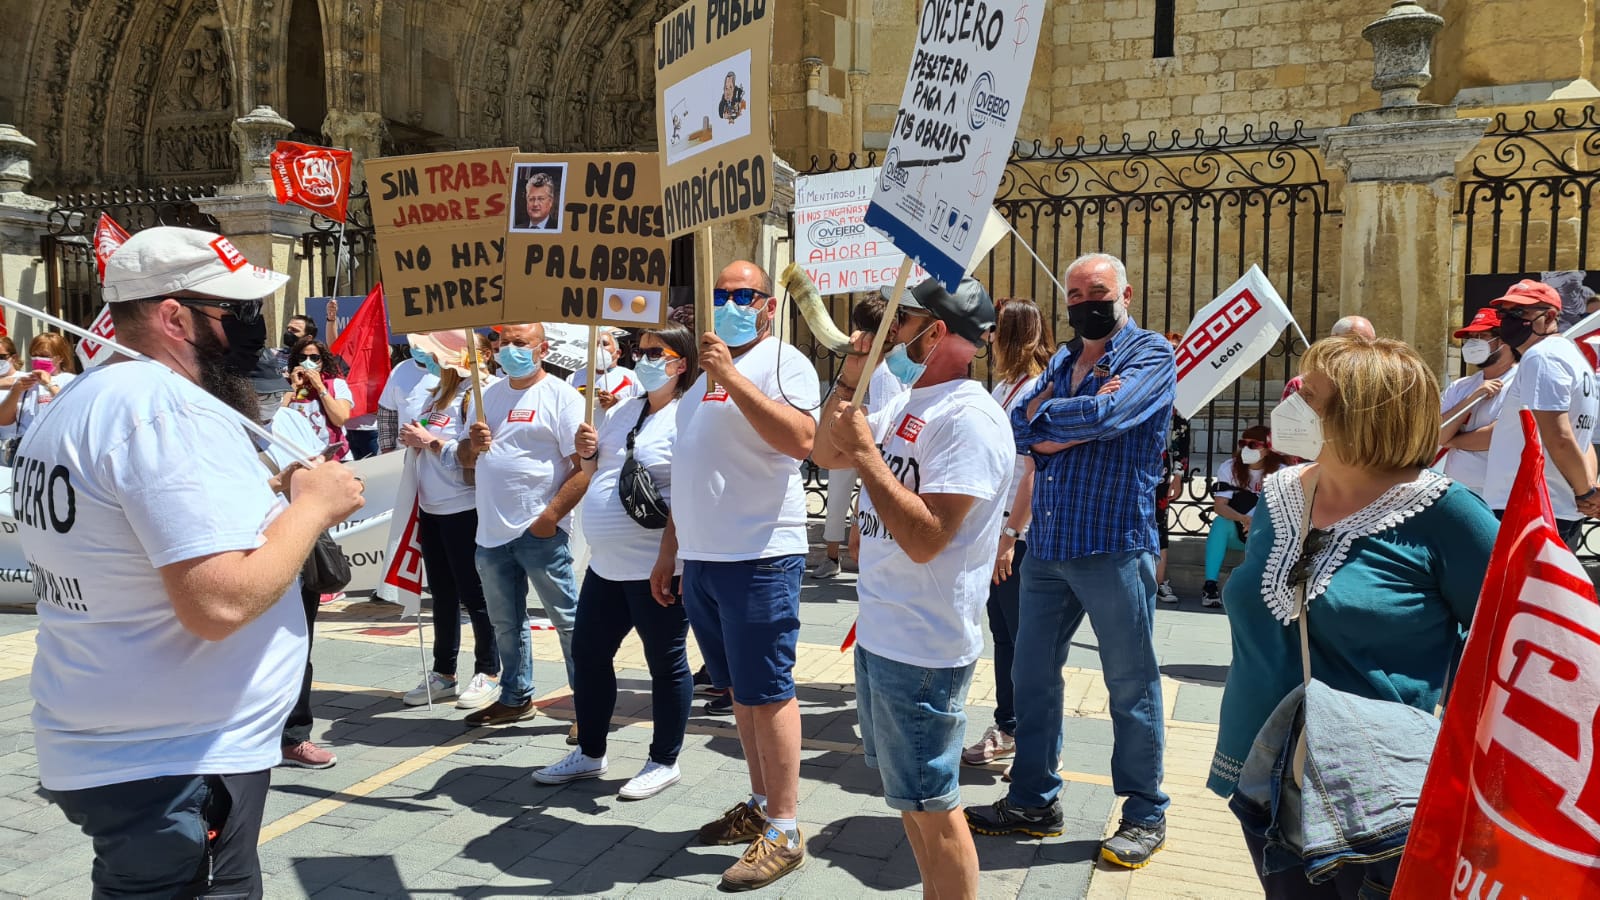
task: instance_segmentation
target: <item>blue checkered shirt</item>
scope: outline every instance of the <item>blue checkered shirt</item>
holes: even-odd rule
[[[1155,494],[1162,481],[1162,453],[1166,446],[1176,386],[1175,355],[1164,335],[1139,328],[1131,320],[1108,341],[1106,354],[1073,393],[1071,389],[1072,370],[1080,345],[1074,344],[1059,350],[1040,379],[1029,388],[1013,410],[1011,419],[1018,452],[1033,456],[1037,469],[1032,505],[1033,515],[1028,537],[1028,553],[1046,561],[1063,561],[1100,554],[1141,550],[1157,553]],[[1087,442],[1050,455],[1031,453],[1031,445],[1041,442]],[[1031,420],[1027,416],[1028,405],[1050,382],[1054,391]],[[1122,378],[1119,391],[1103,396],[1095,394],[1112,375]]]

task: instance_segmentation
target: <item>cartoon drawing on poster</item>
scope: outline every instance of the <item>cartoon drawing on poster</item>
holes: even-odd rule
[[[881,232],[953,291],[981,248],[973,233],[982,231],[1017,130],[1040,34],[1028,17],[1029,0],[1002,0],[975,8],[951,3],[925,2],[918,23],[918,40],[874,196],[864,221]]]
[[[672,164],[704,151],[750,135],[751,119],[747,114],[746,87],[750,82],[751,52],[747,50],[712,64],[665,89],[665,96],[673,118],[671,136],[667,145],[667,160]]]
[[[514,189],[509,232],[537,232],[559,234],[562,230],[562,212],[565,208],[566,164],[522,164],[515,165]]]

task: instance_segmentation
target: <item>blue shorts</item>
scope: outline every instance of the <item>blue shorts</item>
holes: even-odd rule
[[[686,611],[714,687],[721,689],[731,687],[734,700],[741,705],[756,706],[782,702],[795,697],[793,675],[800,624],[799,598],[805,560],[801,554],[733,562],[685,560],[681,583]]]
[[[894,661],[868,652],[858,644],[855,649],[856,701],[867,765],[879,771],[888,807],[898,811],[939,812],[954,810],[960,805],[959,765],[967,719],[963,708],[976,664],[955,668],[924,668]]]

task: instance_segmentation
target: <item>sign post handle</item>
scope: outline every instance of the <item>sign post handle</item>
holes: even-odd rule
[[[598,374],[597,368],[599,332],[598,326],[590,325],[588,331],[589,350],[587,364],[587,377],[584,398],[585,405],[584,418],[585,423],[592,426],[594,422],[594,414],[599,386],[597,382]]]
[[[712,229],[708,227],[699,230],[696,236],[696,273],[695,316],[696,330],[701,334],[714,331],[712,294],[715,278],[713,269],[712,240]],[[708,374],[706,387],[708,394],[715,388],[715,384]]]
[[[862,377],[863,381],[870,379],[879,361],[884,344],[899,307],[901,298],[912,270],[913,262],[908,255],[902,263],[871,348],[865,361]],[[866,394],[865,384],[859,384],[851,403],[852,408],[860,410]]]
[[[482,402],[479,354],[476,333],[470,328],[464,330],[468,340],[470,369],[470,390],[476,421],[481,423],[486,421]]]

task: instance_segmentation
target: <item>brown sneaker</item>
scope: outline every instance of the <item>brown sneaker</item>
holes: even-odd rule
[[[312,769],[326,769],[336,765],[337,759],[335,754],[318,746],[308,740],[295,744],[282,746],[282,765]]]
[[[703,826],[698,833],[700,843],[708,845],[725,845],[746,843],[761,835],[766,824],[764,816],[750,806],[748,802],[741,801],[716,820]]]
[[[520,705],[508,705],[498,700],[486,707],[471,713],[464,718],[465,724],[471,727],[501,725],[515,722],[534,717],[537,711],[531,698]]]
[[[755,838],[738,862],[724,872],[720,886],[723,891],[743,891],[761,888],[802,867],[805,861],[803,835],[797,844],[791,845],[787,835],[768,824],[763,832]]]

